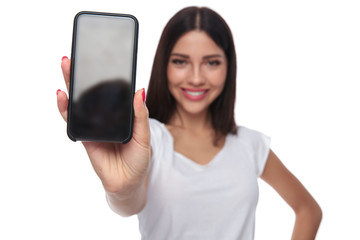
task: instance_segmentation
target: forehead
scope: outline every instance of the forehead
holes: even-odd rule
[[[180,53],[185,54],[190,56],[193,55],[199,55],[219,54],[223,56],[225,56],[224,52],[223,51],[212,39],[206,32],[193,30],[186,33],[178,39],[172,50],[172,53]]]

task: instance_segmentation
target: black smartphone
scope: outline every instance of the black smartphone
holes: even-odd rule
[[[84,11],[77,14],[74,20],[71,61],[67,132],[70,139],[74,141],[94,141],[127,143],[132,138],[133,124],[133,99],[135,88],[136,65],[138,34],[138,21],[134,16],[127,14],[122,14],[91,12]]]

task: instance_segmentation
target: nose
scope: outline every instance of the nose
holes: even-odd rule
[[[193,85],[194,86],[200,86],[204,84],[206,80],[205,76],[201,68],[201,65],[199,64],[195,64],[192,66],[192,70],[190,72],[190,76],[189,74],[188,80],[189,84]]]

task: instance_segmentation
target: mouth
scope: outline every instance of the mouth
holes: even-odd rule
[[[197,101],[201,100],[205,97],[209,90],[205,89],[195,89],[181,88],[181,89],[183,93],[186,98],[193,101]]]

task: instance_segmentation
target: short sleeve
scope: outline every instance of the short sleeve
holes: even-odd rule
[[[157,120],[155,119],[150,118],[149,120],[150,132],[150,142],[152,150],[152,161],[154,161],[154,159],[161,159],[168,158],[169,151],[173,148],[173,144],[172,139],[168,132],[165,125]]]
[[[160,151],[161,146],[162,138],[163,133],[161,123],[155,119],[151,119],[150,117],[149,121],[150,131],[150,137],[151,135],[150,142],[152,150],[152,159],[156,158],[158,155]]]
[[[255,158],[257,165],[257,173],[258,177],[261,176],[264,170],[267,160],[270,150],[270,144],[271,140],[270,137],[267,136],[261,133],[259,133],[258,144],[257,146],[255,155],[256,159]]]
[[[251,161],[255,170],[255,172],[258,177],[261,176],[265,167],[266,163],[269,153],[270,149],[270,145],[271,139],[266,135],[258,131],[243,127],[242,126],[238,128],[239,136],[243,143],[245,143],[247,147],[251,153],[252,158]]]

